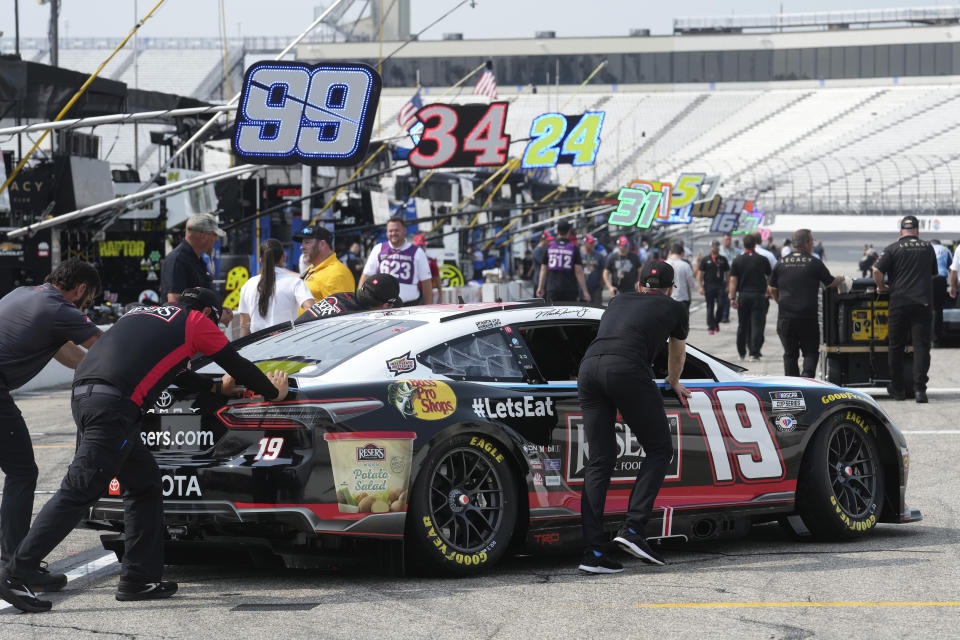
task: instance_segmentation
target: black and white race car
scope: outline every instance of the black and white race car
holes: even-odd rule
[[[598,327],[602,308],[517,303],[426,306],[362,313],[272,329],[240,350],[265,370],[281,368],[291,373],[291,393],[285,401],[273,404],[255,396],[231,400],[169,388],[147,412],[141,436],[161,465],[169,545],[224,545],[256,542],[287,558],[293,548],[308,553],[349,547],[348,539],[402,540],[408,553],[437,568],[463,573],[485,569],[511,551],[577,544],[583,471],[588,454],[575,384],[579,363]],[[661,539],[702,540],[745,533],[753,523],[782,521],[820,537],[857,537],[883,523],[909,523],[922,517],[904,501],[909,462],[906,440],[871,397],[812,379],[744,376],[743,370],[688,345],[682,383],[693,393],[682,402],[661,383],[676,451],[646,536]],[[644,454],[628,424],[618,423],[619,456],[605,507],[610,530],[617,528]],[[88,516],[94,527],[122,530],[122,487],[116,480]],[[218,376],[216,364],[206,364],[198,373]],[[665,353],[654,364],[659,376],[665,375]]]

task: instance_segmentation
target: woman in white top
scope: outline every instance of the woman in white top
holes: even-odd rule
[[[259,248],[260,264],[260,273],[247,281],[241,288],[238,312],[239,312],[241,335],[245,336],[264,328],[287,321],[294,321],[302,309],[308,309],[314,302],[311,292],[301,278],[295,273],[279,266],[285,263],[286,258],[281,242],[271,238],[262,243]]]

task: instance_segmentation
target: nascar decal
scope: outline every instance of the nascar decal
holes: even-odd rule
[[[405,418],[412,417],[424,420],[440,420],[448,417],[456,411],[457,405],[457,399],[453,390],[444,382],[432,380],[405,380],[389,384],[387,392],[388,403],[395,407]]]
[[[801,391],[778,391],[774,392],[769,392],[771,403],[771,411],[806,411],[805,401]]]
[[[410,350],[406,354],[386,361],[386,366],[389,372],[393,373],[396,377],[403,373],[408,373],[416,369],[416,361],[410,357]]]
[[[475,398],[472,402],[474,413],[480,418],[518,418],[555,416],[553,398],[536,399],[532,396],[524,396],[517,399],[503,399]]]
[[[626,423],[617,421],[615,425],[618,453],[610,482],[634,482],[645,454],[636,437]],[[567,484],[582,484],[584,480],[584,472],[589,455],[589,450],[582,415],[572,414],[567,416],[567,460],[565,477]],[[667,470],[666,479],[678,479],[680,475],[681,451],[680,446],[680,424],[679,415],[675,413],[667,413],[667,418],[675,453]]]
[[[774,425],[778,431],[785,432],[793,431],[797,427],[798,421],[791,415],[783,414],[774,417],[772,420]]]

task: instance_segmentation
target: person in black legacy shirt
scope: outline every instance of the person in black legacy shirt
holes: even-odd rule
[[[661,391],[654,380],[652,360],[669,337],[667,383],[680,398],[691,394],[678,382],[685,358],[685,341],[689,330],[686,306],[671,298],[674,273],[672,267],[664,261],[650,259],[641,270],[641,289],[633,292],[621,292],[610,303],[601,320],[597,335],[586,351],[578,376],[578,393],[583,412],[584,428],[589,450],[581,502],[582,524],[585,550],[579,569],[589,573],[616,573],[624,568],[605,553],[606,541],[602,523],[606,496],[618,452],[616,425],[618,411],[642,446],[646,456],[635,481],[624,523],[613,540],[627,552],[652,564],[665,563],[646,541],[645,526],[651,516],[654,500],[663,482],[673,449]]]
[[[748,347],[751,361],[759,361],[764,329],[766,294],[769,276],[772,271],[770,264],[766,257],[760,255],[755,252],[757,240],[753,234],[746,234],[743,240],[745,252],[734,259],[731,269],[729,288],[729,296],[732,307],[738,311],[738,325],[736,341],[737,348],[741,361],[745,357]]]
[[[0,468],[5,476],[0,514],[0,562],[7,563],[29,530],[38,475],[31,439],[25,422],[10,393],[30,381],[53,359],[74,370],[84,357],[86,351],[101,336],[101,332],[81,310],[96,297],[101,287],[100,275],[92,265],[74,258],[60,263],[47,277],[43,285],[18,287],[0,299],[0,425]],[[41,591],[57,591],[67,583],[67,577],[41,568],[26,573],[23,577],[28,588]]]
[[[908,333],[912,334],[913,350],[913,368],[915,399],[918,403],[927,403],[926,388],[930,359],[930,354],[933,290],[933,277],[938,274],[936,255],[934,250],[928,242],[919,239],[918,220],[913,215],[902,218],[899,240],[885,248],[884,252],[873,266],[873,275],[879,293],[889,291],[888,340],[888,358],[891,381],[889,391],[895,400],[905,400],[903,373],[903,353]],[[889,282],[884,283],[884,274]]]
[[[769,283],[771,297],[779,304],[777,330],[784,349],[784,373],[788,376],[814,377],[818,358],[819,339],[818,302],[819,287],[821,283],[830,288],[837,287],[844,280],[843,276],[833,277],[823,262],[811,254],[814,244],[813,233],[808,229],[799,229],[793,234],[792,251],[778,262],[772,272]],[[802,352],[803,359],[802,373],[798,368],[797,356]]]
[[[714,240],[711,244],[711,253],[701,260],[699,266],[700,293],[705,296],[708,333],[713,334],[719,331],[719,305],[721,301],[721,293],[726,286],[730,265],[726,258],[720,254],[721,242]]]

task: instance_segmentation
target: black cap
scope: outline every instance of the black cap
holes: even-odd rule
[[[301,231],[293,235],[293,241],[301,242],[305,239],[314,239],[326,241],[328,245],[333,246],[333,235],[329,230],[322,226],[318,225],[312,225],[302,229]]]
[[[672,285],[674,281],[674,271],[672,266],[667,262],[660,260],[649,260],[643,266],[641,270],[640,280],[643,286],[649,288],[653,288],[664,289]]]
[[[900,226],[901,229],[909,230],[918,229],[919,227],[919,223],[918,218],[912,215],[908,215],[901,219]]]
[[[378,273],[366,280],[360,289],[359,293],[378,304],[384,304],[397,305],[401,303],[399,296],[399,284],[397,280],[393,275],[385,273]]]
[[[218,297],[212,290],[202,287],[193,287],[183,291],[180,301],[185,307],[197,310],[201,310],[205,307],[211,307],[212,319],[215,324],[219,324],[222,311],[222,305]]]

